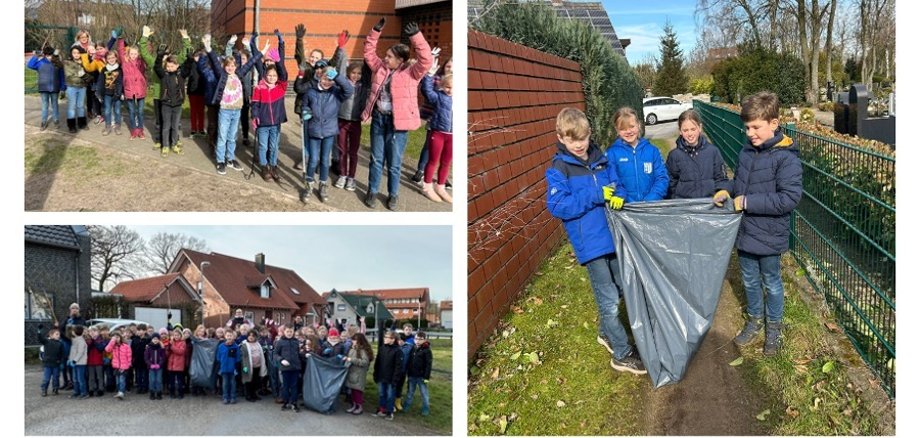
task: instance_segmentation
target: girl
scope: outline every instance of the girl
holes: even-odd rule
[[[64,77],[66,86],[67,106],[67,125],[70,133],[76,133],[78,128],[86,130],[89,129],[86,122],[86,108],[85,104],[86,94],[86,78],[88,73],[84,66],[83,58],[84,60],[87,52],[79,46],[75,46],[70,49],[70,57],[67,61],[63,62]]]
[[[155,59],[154,70],[160,81],[160,111],[162,119],[161,130],[159,137],[161,145],[161,157],[166,158],[171,150],[176,154],[182,154],[181,147],[178,143],[180,135],[179,128],[182,106],[185,100],[186,87],[185,82],[194,66],[186,62],[182,64],[181,71],[178,57],[174,55],[166,55],[164,60]]]
[[[121,104],[124,94],[124,80],[121,67],[118,61],[117,53],[110,51],[105,54],[105,63],[98,69],[100,72],[97,79],[96,86],[97,91],[96,96],[102,102],[105,125],[102,134],[104,136],[109,135],[114,129],[115,135],[121,135],[120,127],[121,121]]]
[[[193,65],[189,71],[189,76],[186,82],[187,86],[187,94],[189,102],[190,126],[190,137],[203,137],[207,135],[204,129],[204,93],[205,87],[198,68],[198,63],[202,56],[201,51],[195,51],[187,55],[193,61]]]
[[[302,102],[302,117],[307,122],[308,146],[308,160],[306,185],[300,196],[302,203],[307,201],[313,188],[314,175],[318,164],[321,160],[320,174],[319,195],[321,202],[326,202],[328,198],[328,177],[332,147],[338,131],[338,114],[343,101],[349,98],[354,92],[352,84],[343,76],[339,75],[334,67],[328,66],[318,70],[321,77],[307,92]]]
[[[86,77],[87,85],[86,92],[85,113],[90,120],[99,114],[92,110],[97,107],[94,104],[94,100],[96,99],[94,87],[95,83],[95,75],[94,71],[90,71]],[[71,47],[79,47],[87,53],[91,53],[93,48],[96,46],[92,41],[89,32],[85,29],[80,29],[76,34],[74,42]]]
[[[358,152],[360,148],[361,126],[361,115],[367,100],[370,90],[369,84],[370,74],[363,74],[364,63],[357,62],[347,65],[347,56],[340,57],[339,69],[346,72],[349,83],[353,86],[354,92],[351,96],[343,101],[338,114],[339,120],[338,146],[339,156],[338,178],[334,186],[351,191],[356,191],[355,177],[358,160]]]
[[[452,75],[447,75],[441,78],[439,89],[435,92],[433,76],[437,69],[437,65],[422,81],[422,90],[427,100],[435,109],[428,125],[431,132],[429,157],[425,170],[424,182],[422,191],[431,201],[452,203],[452,198],[445,188],[452,158]],[[433,188],[432,182],[436,168],[438,184]]]
[[[255,127],[258,144],[258,158],[263,180],[268,181],[272,180],[280,181],[280,172],[277,166],[281,124],[287,122],[284,100],[288,85],[286,68],[283,62],[266,65],[260,81],[252,93],[251,103],[252,123]],[[280,56],[283,60],[283,40],[277,31]]]
[[[103,353],[105,345],[100,337],[98,328],[94,326],[88,329],[88,334],[87,345],[88,349],[87,358],[87,381],[88,393],[89,397],[102,395],[104,385],[103,368]]]
[[[370,362],[374,360],[374,356],[373,351],[366,337],[360,333],[356,333],[353,337],[353,346],[349,352],[346,361],[350,364],[347,376],[346,385],[351,391],[352,406],[346,411],[355,415],[363,414],[364,392],[366,385],[366,377]]]
[[[396,343],[396,333],[392,330],[388,330],[384,337],[384,343],[381,347],[374,365],[373,379],[378,385],[379,402],[377,411],[375,415],[379,417],[384,417],[388,420],[393,420],[396,386],[401,378],[403,366],[402,362],[403,354],[400,348]]]
[[[613,122],[618,133],[618,137],[608,149],[606,155],[609,163],[614,166],[620,181],[627,191],[625,203],[635,202],[654,201],[663,199],[667,192],[668,186],[668,175],[659,150],[646,139],[640,137],[641,124],[635,111],[628,107],[622,107],[614,115]]]
[[[167,348],[168,354],[168,378],[170,382],[170,398],[174,398],[182,399],[184,396],[184,378],[183,374],[186,366],[186,361],[187,347],[186,343],[182,338],[182,331],[177,329],[172,332],[171,339]]]
[[[154,333],[145,349],[144,356],[144,360],[148,370],[149,399],[154,400],[162,400],[163,378],[163,368],[166,363],[167,353],[160,342],[160,334]]]
[[[669,178],[668,197],[673,199],[678,198],[694,198],[711,197],[717,192],[722,190],[731,191],[732,187],[731,181],[727,179],[724,162],[718,149],[710,143],[702,133],[702,123],[699,115],[694,109],[689,109],[680,114],[678,121],[678,125],[681,135],[676,141],[676,148],[669,153],[666,162]]]
[[[102,348],[103,352],[103,371],[105,378],[105,392],[112,392],[116,391],[116,381],[113,367],[112,366],[113,353],[105,349],[111,338],[109,333],[109,329],[107,326],[103,325],[100,330],[100,337],[103,344]]]
[[[131,365],[131,349],[129,345],[123,341],[121,333],[117,331],[112,333],[111,339],[105,349],[106,352],[112,353],[112,367],[115,373],[117,390],[115,397],[124,401],[126,389],[126,374]]]
[[[409,22],[404,29],[419,61],[409,65],[409,48],[402,44],[397,44],[388,49],[383,60],[376,54],[377,44],[386,19],[382,18],[368,34],[364,49],[364,58],[372,72],[371,91],[361,119],[365,121],[373,118],[371,129],[371,156],[367,196],[364,201],[369,208],[376,208],[378,187],[382,176],[385,158],[388,166],[387,186],[389,195],[386,208],[395,211],[398,207],[398,193],[401,163],[406,144],[408,131],[416,129],[420,126],[417,95],[419,83],[433,63],[430,47],[420,32],[417,23]]]
[[[73,327],[73,332],[72,343],[70,351],[68,365],[73,368],[73,387],[74,391],[70,398],[77,398],[84,399],[88,397],[86,378],[86,369],[88,348],[86,340],[83,335],[84,330],[83,326],[78,326]]]
[[[421,149],[416,174],[412,177],[412,181],[422,185],[424,177],[424,171],[429,159],[431,132],[430,118],[433,114],[433,110],[430,103],[426,99],[426,104],[420,107],[420,112],[421,118],[426,120],[428,123],[426,127],[427,130],[425,143]],[[442,77],[452,74],[452,58],[449,58],[445,64],[438,70],[434,77],[434,87],[437,89],[440,85],[440,81]],[[434,58],[434,64],[438,65],[438,55],[440,52],[440,48],[434,48],[432,51]],[[451,186],[447,185],[448,189]]]
[[[301,365],[300,346],[298,342],[294,337],[294,329],[291,327],[285,327],[283,333],[283,337],[274,343],[274,359],[280,364],[280,368],[282,375],[282,395],[283,403],[282,410],[291,409],[299,413],[297,402],[297,383],[299,378]]]
[[[245,387],[246,400],[252,402],[258,401],[262,399],[257,395],[257,391],[261,386],[262,378],[268,375],[268,370],[262,346],[258,341],[257,331],[253,330],[248,333],[246,341],[242,343],[241,347],[242,363],[242,381]]]
[[[236,382],[234,376],[236,369],[236,365],[240,358],[239,347],[235,342],[236,336],[236,332],[232,330],[226,330],[224,338],[225,342],[219,345],[216,353],[217,359],[220,363],[220,372],[223,382],[223,392],[222,396],[224,404],[236,404]]]
[[[147,87],[146,71],[147,66],[144,60],[140,55],[139,48],[134,45],[126,49],[124,38],[119,36],[118,32],[113,31],[111,35],[117,39],[117,52],[124,77],[124,99],[126,100],[129,112],[128,126],[131,134],[131,139],[138,138],[145,139],[143,113]]]
[[[40,51],[35,51],[32,57],[27,64],[28,68],[36,70],[38,74],[38,87],[41,98],[42,109],[40,129],[43,131],[47,129],[48,124],[49,108],[56,128],[59,128],[59,115],[58,96],[61,91],[66,89],[64,78],[64,67],[60,59],[54,56],[54,50],[51,46],[46,46]]]

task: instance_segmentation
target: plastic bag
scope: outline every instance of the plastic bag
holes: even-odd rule
[[[193,338],[193,351],[189,371],[191,385],[207,388],[213,384],[212,377],[216,355],[216,351],[220,341],[213,339],[209,339],[201,340]]]
[[[344,383],[349,367],[341,361],[336,359],[327,359],[311,354],[305,358],[305,370],[303,378],[303,395],[305,406],[310,409],[324,413],[329,412],[332,408]]]
[[[653,384],[658,387],[679,381],[684,375],[691,359],[711,326],[741,218],[731,207],[732,202],[726,202],[724,207],[716,207],[708,197],[625,204],[622,210],[608,210],[608,221],[614,238],[621,275],[621,285],[635,342]]]

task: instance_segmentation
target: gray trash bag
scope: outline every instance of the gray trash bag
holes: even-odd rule
[[[348,367],[342,360],[335,358],[324,358],[311,354],[305,358],[305,369],[303,379],[303,395],[305,406],[310,409],[323,413],[330,412],[338,396],[346,378]]]
[[[213,385],[212,375],[216,356],[216,351],[220,341],[213,339],[209,339],[201,340],[192,338],[193,350],[189,371],[191,385],[207,388]]]
[[[635,342],[655,388],[679,381],[684,375],[691,359],[711,326],[741,218],[731,207],[731,199],[722,207],[716,207],[709,198],[682,199],[626,204],[621,211],[608,210],[608,220],[617,250],[623,293]]]

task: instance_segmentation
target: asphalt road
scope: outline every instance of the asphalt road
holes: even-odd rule
[[[27,365],[24,374],[25,392],[25,435],[216,435],[382,435],[395,436],[418,435],[437,435],[441,433],[405,421],[398,415],[392,422],[370,415],[375,411],[376,401],[366,400],[364,415],[355,416],[343,411],[348,407],[340,406],[335,414],[325,415],[306,410],[300,412],[284,411],[269,398],[253,403],[240,399],[236,405],[224,405],[218,396],[187,396],[182,400],[172,400],[166,395],[163,400],[152,401],[145,395],[131,394],[123,401],[113,398],[112,394],[81,400],[68,399],[70,391],[63,391],[57,396],[40,397],[42,369],[35,365]]]
[[[675,138],[680,134],[677,125],[677,121],[676,121],[662,122],[652,125],[645,125],[645,136],[650,139],[662,138],[664,139]]]

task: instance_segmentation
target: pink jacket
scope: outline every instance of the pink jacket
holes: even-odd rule
[[[409,67],[406,62],[392,73],[390,88],[393,101],[393,117],[394,129],[400,131],[416,130],[421,124],[418,105],[418,93],[419,83],[433,64],[431,49],[421,32],[410,37],[410,43],[419,61]],[[383,84],[390,73],[384,62],[376,53],[380,32],[372,29],[368,35],[364,45],[364,58],[372,72],[371,92],[362,115],[362,120],[366,121],[371,118]]]
[[[105,349],[106,352],[112,353],[112,368],[119,370],[128,370],[132,365],[132,353],[130,345],[123,342],[116,346],[114,338],[112,338],[109,342]]]
[[[185,369],[186,344],[183,340],[170,342],[170,343],[167,349],[169,353],[167,357],[167,367],[168,371],[184,371]]]
[[[128,61],[126,55],[124,39],[120,38],[117,42],[117,52],[123,75],[124,98],[127,100],[136,98],[141,99],[146,97],[147,84],[146,75],[146,64],[140,55],[133,61]]]

